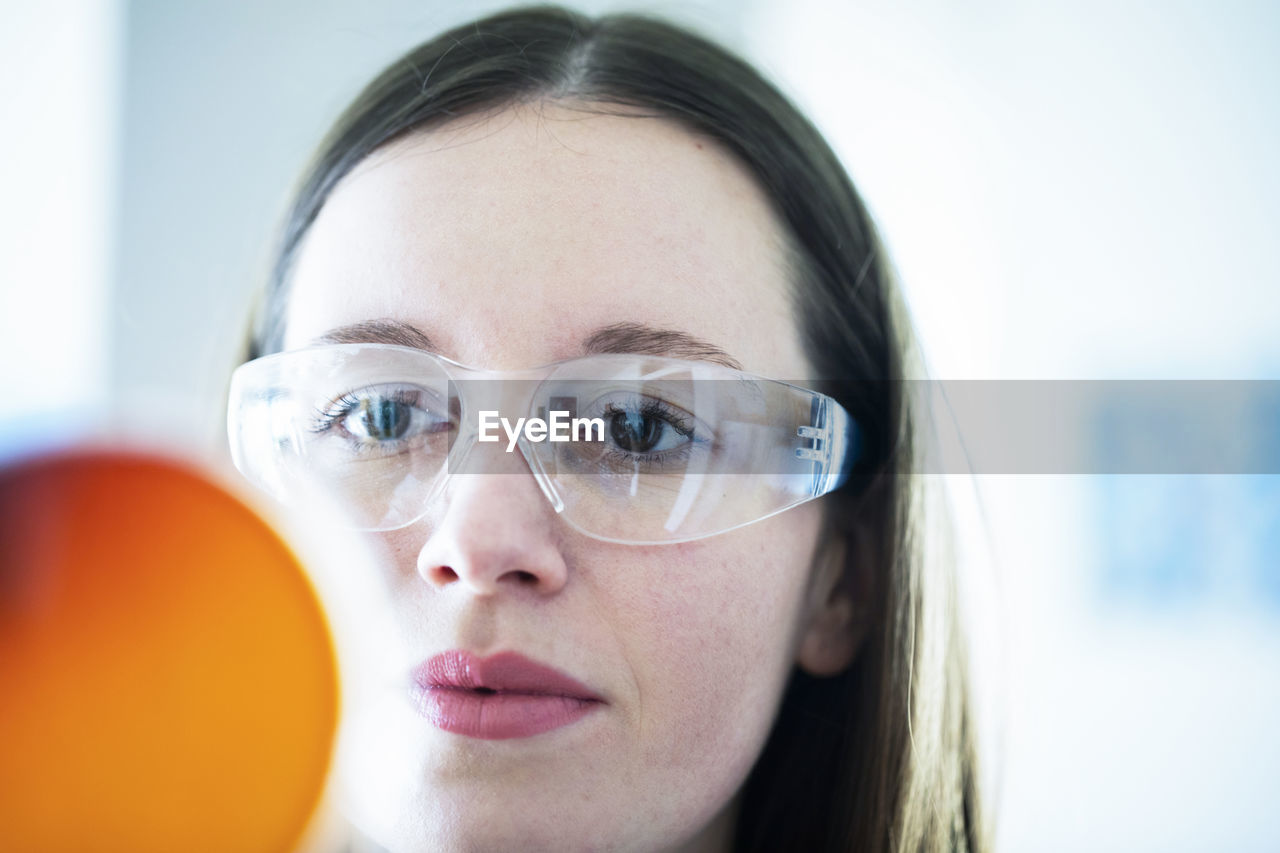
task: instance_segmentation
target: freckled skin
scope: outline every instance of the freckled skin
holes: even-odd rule
[[[601,850],[724,849],[734,798],[764,742],[811,613],[810,574],[821,521],[818,501],[730,533],[680,545],[636,547],[599,542],[576,533],[559,519],[516,453],[510,475],[459,476],[423,519],[407,528],[370,537],[379,559],[366,583],[386,594],[385,612],[368,616],[392,627],[390,646],[362,661],[361,681],[376,685],[351,699],[339,775],[346,809],[361,830],[391,850]],[[604,325],[631,321],[688,332],[726,349],[750,372],[788,380],[809,373],[789,306],[779,227],[760,191],[742,167],[720,147],[662,119],[596,115],[550,104],[468,119],[408,138],[373,156],[343,182],[316,220],[299,256],[287,321],[287,347],[298,347],[333,327],[384,317],[412,323],[438,343],[442,354],[468,365],[499,370],[524,368],[579,355],[583,338]],[[485,742],[442,732],[407,711],[399,687],[409,666],[454,647],[483,654],[512,649],[568,673],[606,698],[608,704],[569,727],[527,739]]]

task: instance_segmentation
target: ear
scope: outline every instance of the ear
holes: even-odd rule
[[[857,582],[870,568],[865,562],[849,560],[850,553],[845,534],[832,533],[816,554],[811,576],[810,595],[797,653],[797,664],[810,675],[824,677],[839,674],[851,664],[866,634],[868,626],[866,597],[868,584]]]

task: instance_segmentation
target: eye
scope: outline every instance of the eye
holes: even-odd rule
[[[647,401],[637,408],[621,408],[611,405],[606,413],[606,424],[610,440],[624,452],[639,454],[659,453],[676,449],[691,440],[692,430],[675,424],[676,417],[670,409],[657,401]]]
[[[452,420],[429,393],[415,386],[379,385],[348,392],[317,413],[312,430],[316,434],[333,433],[350,442],[358,449],[393,449],[401,447],[417,438],[447,431],[452,427]]]
[[[403,438],[416,425],[421,432],[421,422],[425,419],[421,410],[402,401],[394,399],[365,398],[341,420],[342,426],[352,437],[365,438],[377,441],[388,441]]]
[[[629,392],[615,393],[599,399],[589,408],[597,411],[605,426],[605,450],[619,457],[669,458],[705,441],[707,437],[693,415],[684,409],[649,393]]]

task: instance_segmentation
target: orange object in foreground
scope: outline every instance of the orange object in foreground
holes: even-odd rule
[[[301,843],[324,791],[338,711],[338,676],[328,623],[296,557],[275,532],[247,506],[202,476],[178,464],[130,453],[84,451],[45,457],[0,470],[0,849],[8,851],[218,851],[292,851]]]

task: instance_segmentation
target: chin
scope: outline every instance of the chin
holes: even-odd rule
[[[384,703],[350,715],[337,766],[342,811],[358,832],[389,853],[428,851],[653,851],[703,849],[704,833],[724,831],[718,820],[749,767],[750,744],[724,744],[743,761],[704,761],[693,767],[678,768],[638,756],[603,713],[562,730],[526,740],[479,740],[440,732],[398,703]]]
[[[599,789],[583,790],[580,784],[585,775],[580,772],[567,779],[539,762],[499,761],[490,753],[494,744],[464,744],[478,749],[441,749],[439,733],[418,731],[415,737],[391,737],[392,727],[383,727],[379,741],[350,739],[338,770],[342,812],[360,834],[388,853],[417,853],[423,851],[567,851],[647,849],[627,840],[627,828],[604,817],[612,810],[598,800]]]

